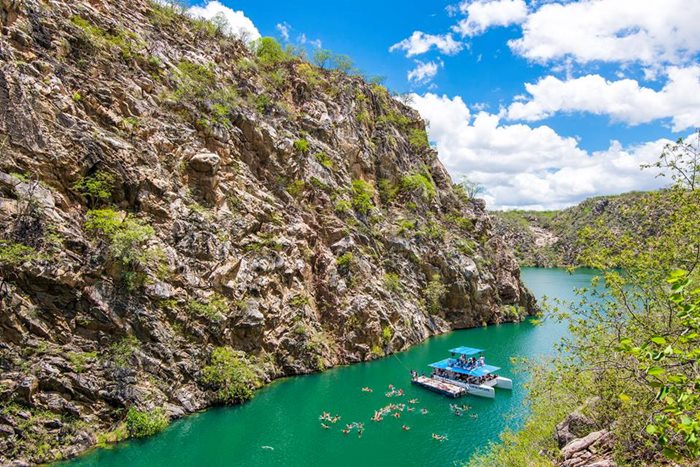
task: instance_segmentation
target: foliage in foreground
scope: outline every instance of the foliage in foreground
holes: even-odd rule
[[[665,194],[657,194],[650,202],[667,203],[663,218],[647,218],[637,230],[621,233],[601,223],[583,231],[580,239],[584,247],[579,263],[591,265],[601,271],[590,289],[580,290],[581,302],[571,305],[570,313],[553,310],[554,315],[569,322],[571,336],[564,340],[559,354],[549,369],[533,379],[530,399],[533,416],[519,433],[506,432],[502,437],[503,443],[474,458],[475,465],[523,465],[523,461],[542,452],[550,459],[556,458],[557,450],[548,450],[554,427],[567,413],[585,402],[590,408],[588,415],[599,429],[609,429],[614,435],[615,460],[620,464],[647,465],[664,463],[670,460],[686,464],[700,457],[700,364],[700,226],[697,215],[700,211],[699,168],[699,146],[680,142],[666,149],[657,167],[671,171],[675,186]],[[571,405],[558,412],[557,397],[541,397],[548,388],[570,397]],[[647,235],[652,226],[657,235]]]

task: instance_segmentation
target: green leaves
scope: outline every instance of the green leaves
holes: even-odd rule
[[[0,265],[18,266],[27,261],[29,261],[38,257],[36,250],[32,247],[19,243],[2,240],[0,240]]]
[[[114,176],[106,172],[98,171],[91,175],[81,178],[73,185],[73,189],[77,191],[87,198],[91,206],[95,206],[100,203],[107,203],[111,198],[113,189],[115,184],[115,180]]]
[[[374,193],[374,189],[372,185],[361,179],[356,179],[352,181],[351,191],[352,193],[352,206],[359,214],[368,214],[374,207],[373,199]]]
[[[279,43],[273,37],[263,37],[252,43],[252,49],[257,57],[260,64],[264,66],[274,66],[285,62],[291,59],[292,57],[284,51]]]
[[[656,344],[660,345],[664,345],[666,344],[666,340],[664,337],[658,336],[656,336],[651,338],[651,341]]]
[[[238,352],[228,347],[216,347],[213,351],[210,358],[210,364],[204,367],[202,371],[202,378],[204,383],[215,388],[220,401],[224,403],[231,403],[242,402],[253,397],[253,389],[257,388],[261,383],[251,364],[247,359],[244,352]]]
[[[129,288],[140,285],[145,278],[143,272],[145,267],[160,268],[167,268],[164,251],[156,247],[147,248],[146,244],[155,234],[155,230],[141,219],[108,208],[88,211],[84,229],[93,232],[106,241],[111,258],[123,266],[124,280]]]
[[[126,424],[130,437],[138,438],[151,436],[161,431],[167,427],[169,423],[169,419],[162,408],[158,408],[148,411],[141,411],[132,406],[127,413]]]

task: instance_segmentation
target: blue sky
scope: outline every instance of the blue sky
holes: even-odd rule
[[[307,0],[288,2],[245,0],[202,3],[195,13],[205,16],[224,11],[234,32],[240,29],[311,49],[318,46],[349,55],[367,76],[386,76],[386,85],[395,92],[413,94],[414,105],[430,123],[429,134],[440,156],[456,182],[464,176],[485,186],[483,195],[492,209],[524,208],[539,209],[562,208],[590,196],[659,187],[662,182],[651,172],[638,170],[639,164],[653,161],[667,142],[691,134],[700,124],[700,29],[693,23],[700,13],[700,1],[646,0],[642,9],[638,0],[535,0],[373,1],[364,0],[323,2]]]

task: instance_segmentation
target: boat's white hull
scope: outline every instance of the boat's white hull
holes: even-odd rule
[[[507,378],[498,376],[495,381],[496,381],[496,383],[495,387],[499,388],[500,389],[505,389],[512,390],[513,385],[512,380]]]

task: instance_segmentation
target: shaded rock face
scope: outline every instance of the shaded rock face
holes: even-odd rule
[[[98,435],[121,424],[127,407],[163,407],[172,418],[205,408],[216,402],[216,393],[201,380],[213,348],[225,346],[246,353],[265,381],[285,375],[308,373],[334,365],[363,361],[406,348],[436,334],[454,329],[517,319],[534,308],[534,299],[520,282],[518,266],[503,243],[495,237],[483,204],[460,197],[433,150],[411,137],[425,130],[417,113],[362,79],[289,60],[272,67],[260,64],[241,43],[197,27],[144,1],[2,0],[0,8],[0,323],[0,464],[16,461],[42,462],[76,454],[95,444]],[[88,227],[96,209],[113,213],[116,231]],[[101,181],[104,191],[87,189],[85,181]],[[437,279],[445,293],[429,294]],[[409,183],[405,177],[420,175],[421,184]]]

